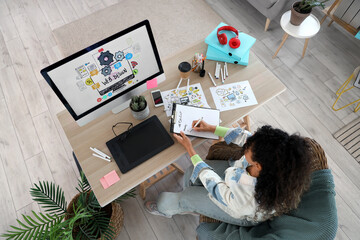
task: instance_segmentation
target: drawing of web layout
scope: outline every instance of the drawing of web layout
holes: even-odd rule
[[[223,85],[216,87],[211,87],[210,90],[216,106],[220,111],[224,111],[231,110],[239,108],[258,104],[257,100],[248,81],[243,81],[235,83]]]
[[[178,89],[178,93],[176,93],[176,89],[173,89],[166,91],[161,92],[162,97],[164,102],[164,108],[168,117],[171,116],[173,103],[183,104],[195,106],[200,107],[205,107],[209,108],[207,101],[201,86],[200,83],[196,83],[198,84],[189,85],[189,92],[187,93],[186,91],[187,87],[182,87]]]

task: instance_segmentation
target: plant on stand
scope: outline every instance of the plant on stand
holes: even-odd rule
[[[81,177],[78,184],[78,188],[76,188],[79,192],[72,200],[68,206],[62,189],[53,183],[45,182],[40,182],[30,189],[31,196],[45,211],[45,213],[36,213],[32,211],[33,216],[28,216],[22,215],[23,221],[17,220],[19,227],[14,226],[1,236],[10,239],[66,239],[70,240],[75,239],[114,239],[120,232],[123,225],[123,212],[119,203],[128,198],[135,197],[135,188],[121,196],[105,207],[100,206],[84,174],[81,171]]]
[[[291,12],[291,16],[290,21],[292,25],[298,26],[309,16],[313,8],[319,6],[323,8],[324,10],[325,6],[324,3],[330,0],[320,0],[322,1],[316,0],[303,0],[301,1],[296,2],[292,5]]]
[[[149,112],[150,114],[149,108],[147,104],[147,102],[144,96],[134,96],[131,98],[130,107],[131,111],[134,118],[138,120],[142,120],[149,116]]]

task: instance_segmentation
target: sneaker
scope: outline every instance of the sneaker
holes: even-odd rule
[[[144,203],[145,210],[149,213],[155,215],[162,216],[167,218],[171,218],[172,217],[171,215],[167,215],[162,213],[158,211],[157,204],[155,201],[148,201]]]

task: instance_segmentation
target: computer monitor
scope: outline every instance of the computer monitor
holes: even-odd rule
[[[72,55],[41,70],[42,75],[65,106],[77,123],[82,126],[96,118],[111,110],[115,113],[123,110],[129,106],[129,101],[133,95],[139,95],[147,89],[146,82],[152,79],[157,78],[158,83],[164,81],[165,77],[160,59],[150,25],[147,19],[86,48]]]

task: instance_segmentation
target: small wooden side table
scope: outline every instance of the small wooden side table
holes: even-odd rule
[[[282,42],[273,56],[273,58],[275,58],[287,39],[289,35],[290,35],[296,38],[305,38],[305,42],[302,55],[302,59],[304,57],[308,43],[310,38],[316,35],[320,29],[320,23],[318,19],[313,15],[311,14],[298,26],[296,26],[290,23],[290,19],[291,11],[289,10],[282,15],[280,23],[282,28],[285,32],[285,33],[282,38]]]

